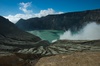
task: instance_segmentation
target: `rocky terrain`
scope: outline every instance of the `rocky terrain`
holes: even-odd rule
[[[68,30],[69,29],[73,31],[76,31],[80,29],[85,25],[90,22],[95,22],[100,23],[100,9],[94,9],[96,10],[91,10],[76,12],[72,12],[61,14],[53,15],[49,15],[44,17],[38,18],[39,17],[35,18],[31,18],[26,20],[22,19],[21,19],[16,23],[17,27],[18,27],[23,30],[27,31],[36,30]]]
[[[89,41],[85,40],[60,40],[56,42],[55,42],[52,44],[46,47],[40,46],[28,49],[19,50],[17,53],[15,53],[17,57],[19,57],[25,60],[30,60],[28,61],[32,63],[28,63],[32,66],[99,66],[100,64],[100,40],[93,40]]]
[[[35,47],[28,49],[19,50],[18,53],[29,54],[38,54],[42,56],[48,56],[53,55],[66,53],[67,54],[75,52],[80,52],[89,51],[93,51],[94,52],[95,51],[100,52],[100,40],[93,40],[89,41],[85,40],[62,40],[58,41],[46,47],[41,46]]]
[[[44,46],[49,44],[50,43],[46,41],[42,41],[39,37],[36,36],[21,30],[18,28],[12,23],[7,19],[3,18],[5,17],[0,16],[0,51],[7,51],[5,50],[10,51],[15,51],[20,49],[29,48],[36,46],[44,45]]]
[[[35,66],[100,66],[100,52],[74,52],[76,53],[68,54],[62,54],[48,57],[44,57],[39,60]]]
[[[5,17],[0,16],[0,66],[30,66],[28,59],[33,59],[33,61],[38,60],[41,56],[37,54],[38,55],[34,54],[24,54],[20,53],[19,55],[18,51],[20,50],[27,49],[35,47],[42,46],[44,47],[49,45],[50,43],[47,41],[42,40],[38,37],[29,33],[25,32],[26,31],[21,30],[18,28],[12,23],[7,19],[3,18]]]
[[[100,66],[100,40],[92,41],[77,41],[79,40],[75,41],[65,40],[61,41],[62,40],[58,41],[49,46],[46,47],[40,46],[34,48],[19,50],[18,52],[8,53],[1,53],[0,56],[0,66]]]
[[[20,24],[21,22],[18,23],[23,27],[20,29],[16,25],[15,25],[9,21],[10,20],[3,18],[5,17],[0,16],[0,66],[100,66],[100,40],[59,40],[53,43],[49,43],[48,41],[42,40],[38,37],[22,30],[28,30],[39,29],[44,29],[43,25],[44,27],[45,25],[45,29],[54,29],[61,30],[66,29],[66,30],[70,28],[71,24],[72,25],[72,29],[73,31],[73,26],[83,27],[81,26],[81,22],[83,26],[86,22],[95,21],[98,23],[100,23],[100,10],[98,9],[99,10],[86,11],[70,13],[67,13],[59,15],[49,15],[45,17],[40,18],[36,18],[28,19],[30,20],[29,24],[28,23],[27,24],[28,20],[23,20],[21,18],[22,23],[25,27],[25,28]],[[30,26],[31,29],[30,29],[25,26],[29,25],[31,24],[32,26]],[[60,28],[56,28],[58,25],[59,27]],[[68,24],[70,26],[65,26]],[[24,25],[25,22],[27,25]],[[84,24],[82,23],[84,20]],[[33,25],[34,27],[32,29],[32,27]],[[34,20],[35,21],[30,21],[32,20]],[[39,24],[37,23],[42,22]],[[69,20],[68,21],[68,22],[65,21]],[[36,25],[34,26],[33,23],[34,24]],[[62,26],[59,26],[60,24]],[[49,23],[46,23],[47,22]],[[69,22],[71,23],[68,23]],[[51,26],[48,26],[49,25]]]
[[[0,54],[0,66],[33,66],[37,63],[40,58],[40,57],[33,54],[34,55],[30,54],[32,55],[28,54],[27,55],[25,54],[20,54],[20,58],[19,56],[16,56],[19,54],[11,53],[4,53]],[[34,56],[35,59],[33,59]],[[25,59],[26,58],[28,59]],[[31,59],[30,60],[30,58],[31,58]]]

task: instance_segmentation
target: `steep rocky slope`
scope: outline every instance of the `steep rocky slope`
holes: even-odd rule
[[[100,23],[100,9],[95,9],[97,10],[91,10],[76,12],[72,12],[61,14],[53,15],[49,15],[44,17],[38,18],[32,18],[27,20],[21,19],[15,24],[21,29],[26,30],[66,30],[70,29],[74,31],[79,29],[83,27],[83,26],[89,22],[95,22]]]
[[[28,48],[41,45],[46,45],[47,44],[48,46],[48,42],[47,41],[43,41],[38,37],[34,35],[33,35],[21,30],[18,28],[12,23],[7,19],[3,18],[5,17],[0,16],[0,50],[8,50],[6,51],[10,50],[13,51],[11,50],[16,50],[24,48]]]

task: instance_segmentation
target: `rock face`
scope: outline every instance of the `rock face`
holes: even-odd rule
[[[27,20],[21,19],[15,24],[21,29],[24,30],[66,30],[71,29],[73,31],[78,30],[83,27],[83,26],[89,22],[95,22],[100,23],[100,9],[95,9],[97,10],[91,10],[76,12],[71,12],[62,14],[54,15],[49,15],[45,17],[37,18],[32,18]]]
[[[1,51],[5,50],[3,51],[8,50],[6,51],[10,50],[8,51],[14,51],[20,49],[28,48],[41,45],[45,45],[45,46],[49,44],[48,42],[44,41],[43,41],[38,37],[36,36],[21,30],[18,28],[12,23],[7,19],[6,19],[1,16],[0,17],[0,49]]]

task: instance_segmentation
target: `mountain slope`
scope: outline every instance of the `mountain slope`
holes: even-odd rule
[[[40,40],[39,37],[38,37],[34,35],[32,35],[28,33],[23,31],[18,28],[12,23],[9,21],[7,20],[9,19],[6,19],[0,16],[0,36],[8,38],[13,38],[19,40],[29,40],[35,42],[39,41]],[[36,40],[36,38],[37,38],[37,39]],[[35,40],[34,41],[34,39],[35,39]]]
[[[43,41],[38,37],[36,36],[21,30],[18,28],[12,23],[7,19],[3,18],[5,17],[0,16],[0,50],[12,50],[10,51],[15,50],[16,50],[24,48],[28,48],[36,46],[38,46],[38,44],[41,45],[47,44],[49,42]]]
[[[21,29],[24,30],[66,30],[70,29],[73,30],[77,30],[81,28],[86,24],[89,22],[94,22],[94,21],[98,23],[100,23],[100,9],[95,9],[97,10],[91,10],[76,12],[72,12],[61,14],[53,15],[49,15],[44,17],[38,18],[31,18],[27,20],[21,19],[15,24]]]

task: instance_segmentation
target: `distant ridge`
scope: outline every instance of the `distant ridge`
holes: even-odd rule
[[[69,29],[74,30],[78,30],[84,26],[86,24],[90,22],[95,22],[100,23],[100,9],[96,9],[94,10],[90,10],[75,12],[71,12],[62,14],[50,15],[44,17],[38,18],[31,18],[26,20],[22,19],[17,22],[16,25],[17,26],[21,29],[24,30],[68,30]]]

